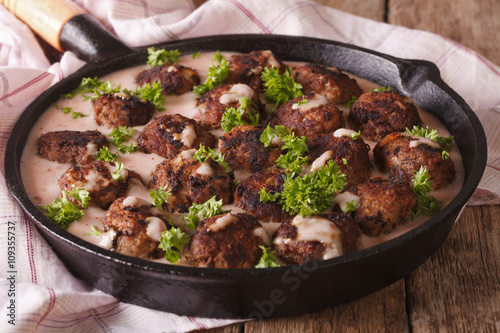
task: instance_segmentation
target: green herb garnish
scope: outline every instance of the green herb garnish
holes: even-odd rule
[[[390,85],[386,86],[383,86],[376,88],[370,90],[370,92],[390,92],[391,90],[391,89]]]
[[[149,194],[153,201],[153,205],[158,208],[162,207],[163,203],[167,202],[169,197],[172,196],[171,189],[167,189],[168,185],[166,185],[157,190],[151,189],[150,188]]]
[[[202,204],[193,203],[189,208],[188,213],[184,214],[184,219],[188,222],[184,225],[190,229],[195,230],[199,224],[201,220],[206,219],[213,216],[224,214],[230,211],[222,211],[223,199],[216,201],[216,196],[214,196]]]
[[[90,236],[94,236],[98,237],[101,236],[102,232],[98,230],[96,226],[91,226],[91,232],[86,234],[86,235]]]
[[[109,135],[111,137],[110,142],[117,147],[118,152],[122,154],[132,153],[141,149],[137,146],[135,146],[132,141],[128,146],[123,143],[127,142],[131,137],[132,139],[133,133],[137,130],[132,128],[124,126],[119,126],[118,128],[114,128]]]
[[[136,96],[141,99],[143,99],[153,104],[158,111],[162,111],[165,110],[165,98],[162,93],[161,82],[155,81],[151,84],[146,84],[142,86],[137,87],[135,91],[131,91],[126,89],[123,90],[123,92],[131,96]]]
[[[180,51],[174,50],[169,51],[164,49],[158,49],[157,51],[155,47],[150,47],[147,49],[148,57],[147,64],[153,67],[164,65],[166,63],[171,64],[179,62]]]
[[[173,227],[168,230],[163,231],[158,247],[165,251],[165,259],[174,264],[175,264],[181,259],[181,255],[185,246],[190,242],[190,236],[182,231],[179,227]]]
[[[230,170],[227,162],[225,162],[223,153],[218,152],[214,152],[216,151],[211,148],[205,148],[203,144],[200,144],[199,148],[198,149],[194,155],[193,158],[197,160],[201,163],[205,162],[210,158],[222,166],[223,166],[226,172]]]
[[[346,106],[346,108],[350,109],[354,103],[358,100],[358,97],[354,96],[351,96],[351,97],[348,101],[345,106]]]
[[[290,100],[303,95],[302,89],[302,85],[294,81],[294,80],[291,76],[291,68],[287,68],[283,74],[280,74],[278,68],[269,68],[265,67],[261,75],[263,81],[265,97],[271,102],[275,103],[276,107]]]
[[[229,132],[232,128],[243,125],[258,125],[260,116],[256,109],[255,105],[249,97],[241,97],[240,100],[240,105],[237,109],[233,107],[227,108],[221,119],[221,127],[225,132]]]
[[[225,79],[229,75],[230,63],[218,52],[213,57],[220,61],[218,66],[211,64],[208,70],[207,78],[204,84],[196,86],[192,89],[195,94],[200,96],[212,89],[220,85]]]
[[[56,198],[51,204],[47,204],[43,206],[37,206],[50,219],[64,229],[67,229],[71,223],[83,217],[84,211],[79,207],[86,208],[90,201],[90,197],[89,192],[82,188],[75,188],[69,192],[65,191],[62,191],[62,198]],[[78,202],[80,207],[68,199],[69,195]]]
[[[411,214],[413,219],[420,215],[434,215],[443,207],[443,203],[438,200],[434,197],[429,195],[432,190],[432,182],[430,179],[429,172],[425,167],[421,166],[419,170],[414,172],[414,176],[412,180],[413,190],[417,197],[417,211]]]
[[[97,159],[101,161],[114,162],[119,156],[120,155],[116,153],[114,154],[110,152],[108,147],[107,146],[103,146],[97,153]]]
[[[413,126],[413,129],[406,128],[406,133],[410,134],[417,137],[422,137],[427,138],[438,143],[440,147],[443,151],[442,155],[442,159],[444,160],[449,158],[449,154],[448,151],[451,147],[454,138],[453,136],[447,137],[440,137],[438,131],[434,129],[429,129],[428,127],[424,128],[420,126]]]
[[[281,267],[280,266],[276,261],[277,260],[275,254],[274,256],[275,251],[270,248],[260,245],[262,246],[258,246],[263,250],[263,253],[259,261],[255,267],[256,268]]]

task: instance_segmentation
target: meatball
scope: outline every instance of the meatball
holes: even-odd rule
[[[247,214],[242,213],[234,215],[230,214],[214,216],[201,222],[187,247],[183,255],[197,267],[224,268],[253,268],[259,261],[263,253],[262,249],[258,246],[269,246],[267,235],[258,221],[253,217]]]
[[[347,182],[347,186],[355,185],[368,180],[370,178],[372,167],[370,160],[369,153],[370,147],[360,138],[354,139],[350,136],[353,131],[346,129],[339,129],[333,133],[323,134],[307,142],[307,146],[309,151],[308,158],[311,163],[311,171],[317,170],[331,160],[339,165],[340,171],[346,175]]]
[[[116,171],[115,163],[111,162],[96,161],[82,166],[72,166],[62,175],[58,182],[60,189],[69,192],[75,188],[82,188],[88,191],[91,199],[89,205],[99,207],[105,209],[114,201],[120,197],[126,196],[132,182],[142,185],[142,180],[140,176],[133,171],[124,169],[119,173],[121,178],[114,180],[113,175]],[[72,197],[68,197],[69,200],[74,201]],[[72,203],[78,204],[77,201]]]
[[[81,165],[90,163],[96,160],[96,153],[103,147],[109,145],[108,140],[98,130],[89,130],[84,132],[78,131],[58,131],[45,133],[38,139],[38,155],[43,158],[60,163],[68,163]]]
[[[442,154],[442,150],[438,143],[427,138],[415,137],[409,134],[397,132],[398,133],[392,133],[383,138],[374,148],[374,155],[376,163],[382,171],[387,171],[392,179],[397,182],[402,182],[410,184],[415,172],[419,170],[421,166],[425,167],[429,172],[430,178],[433,189],[438,189],[452,182],[455,178],[455,168],[452,159],[443,159]]]
[[[117,233],[113,242],[114,248],[117,252],[134,257],[149,259],[157,259],[164,256],[164,251],[158,247],[163,231],[167,229],[168,221],[167,215],[160,210],[155,208],[148,202],[136,197],[122,197],[114,201],[101,219],[104,230],[106,232],[112,229]]]
[[[155,108],[153,104],[141,99],[136,96],[131,96],[124,93],[118,93],[114,94],[104,94],[92,101],[92,105],[94,112],[94,120],[98,125],[110,128],[115,128],[121,126],[133,127],[143,125],[149,122],[155,112]]]
[[[294,68],[291,75],[294,80],[302,85],[302,89],[305,94],[313,91],[326,97],[331,102],[337,104],[344,104],[348,102],[352,96],[358,97],[363,92],[356,81],[340,71],[333,70],[318,64],[306,64]]]
[[[198,99],[196,105],[200,115],[195,117],[199,121],[204,125],[212,129],[220,128],[222,117],[228,108],[237,108],[241,106],[240,98],[247,97],[253,102],[249,104],[247,111],[251,108],[253,113],[259,114],[259,120],[263,120],[263,112],[264,108],[256,92],[246,84],[223,84],[207,92]],[[244,115],[242,119],[246,119]]]
[[[240,170],[249,171],[253,173],[274,168],[276,159],[281,156],[281,150],[279,145],[272,143],[269,147],[265,147],[260,138],[264,130],[261,126],[242,125],[235,127],[229,132],[225,133],[219,137],[219,151],[224,154],[226,160],[233,169]]]
[[[409,220],[412,212],[416,209],[417,201],[417,197],[408,185],[387,180],[380,177],[375,177],[354,187],[350,187],[347,191],[359,197],[358,206],[354,214],[354,219],[358,224],[363,234],[370,236],[377,236],[388,233]]]
[[[136,79],[137,84],[141,86],[147,84],[151,84],[156,81],[160,82],[163,93],[167,95],[174,94],[179,95],[192,90],[193,87],[200,84],[200,79],[197,71],[179,64],[165,64],[163,65],[154,67],[144,71],[139,74]]]
[[[304,217],[299,215],[281,224],[274,235],[273,244],[276,255],[285,262],[289,264],[303,264],[309,262],[329,259],[357,251],[358,249],[361,233],[355,221],[350,215],[335,212],[318,216]]]
[[[276,201],[269,201],[266,203],[261,202],[259,192],[263,187],[267,193],[274,194],[282,192],[283,188],[285,172],[279,169],[275,169],[270,171],[256,173],[239,183],[234,192],[235,202],[236,206],[243,209],[249,214],[260,220],[268,222],[283,222],[291,217]]]
[[[181,153],[171,160],[166,160],[156,166],[149,184],[150,188],[156,190],[166,186],[173,193],[163,205],[163,209],[172,212],[187,212],[190,206],[194,203],[202,204],[215,195],[218,201],[222,199],[224,204],[232,203],[233,199],[232,189],[234,178],[234,172],[225,172],[225,168],[210,158],[205,162],[202,163],[192,157],[196,151],[193,149]]]
[[[286,67],[280,60],[276,59],[273,53],[267,49],[263,51],[255,51],[245,54],[232,55],[229,60],[230,64],[230,70],[225,82],[230,83],[245,83],[257,91],[262,90],[263,82],[261,77],[261,73],[264,68],[277,68],[281,74],[285,71]]]
[[[201,144],[206,147],[215,148],[217,141],[216,137],[207,131],[193,119],[190,119],[178,114],[173,115],[166,115],[155,118],[151,123],[147,125],[139,136],[137,141],[140,148],[144,153],[155,153],[165,158],[169,159],[173,158],[182,151],[188,150],[192,148],[199,148]]]
[[[360,131],[367,140],[378,141],[388,134],[394,132],[402,132],[407,128],[412,128],[422,123],[416,106],[411,99],[396,92],[373,92],[362,94],[351,107],[348,119],[352,124],[352,126]]]
[[[311,139],[320,134],[329,133],[345,126],[344,120],[341,111],[333,104],[327,100],[324,96],[312,92],[291,100],[285,103],[276,109],[270,121],[270,125],[274,127],[278,125],[282,125],[288,128],[297,136],[304,136]]]

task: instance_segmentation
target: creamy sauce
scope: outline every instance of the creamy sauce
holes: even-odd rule
[[[207,227],[210,231],[216,232],[223,229],[230,224],[231,224],[239,220],[238,217],[231,214],[227,214],[215,220],[215,222],[211,224]]]
[[[333,136],[336,137],[340,137],[345,136],[352,137],[353,134],[357,133],[357,132],[351,129],[343,128],[341,128],[334,131]]]
[[[32,129],[21,162],[21,173],[26,190],[34,205],[42,205],[50,203],[61,194],[57,183],[60,177],[71,165],[52,162],[37,156],[37,140],[43,134],[50,131],[75,130],[97,130],[107,137],[112,130],[98,125],[94,121],[91,103],[76,95],[73,99],[57,101],[57,105],[49,107]],[[151,180],[151,172],[165,159],[155,154],[146,154],[139,151],[132,154],[122,154],[117,161],[123,162],[126,169],[136,172],[142,179],[144,184],[133,178],[129,180],[130,184],[128,195],[151,205],[149,190],[145,185]],[[111,230],[98,237],[90,234],[92,225],[102,232],[101,218],[106,211],[92,206],[86,210],[83,218],[71,224],[67,231],[89,242],[107,249],[112,249],[112,242],[116,235]],[[165,96],[166,110],[153,116],[157,117],[166,114],[179,114],[195,119],[200,116],[200,110],[196,108],[196,95],[190,92],[179,95]],[[462,186],[464,174],[461,157],[454,142],[449,155],[454,162],[457,173],[455,182],[430,194],[447,204],[458,194]],[[101,78],[103,80],[121,84],[121,89],[136,90],[135,76],[150,66],[142,65],[112,73]],[[396,237],[423,223],[428,217],[422,216],[413,221],[410,221],[389,234],[378,237],[362,236],[360,249],[370,247]],[[188,54],[181,57],[181,63],[198,71],[202,83],[206,80],[213,53],[203,53],[195,60]],[[450,134],[438,120],[431,114],[419,109],[419,114],[425,126],[438,130],[440,136],[449,136]],[[253,233],[264,239],[264,229],[269,240],[280,224],[278,223],[263,223],[261,229],[255,229]],[[189,147],[195,138],[194,130],[187,128],[173,137]],[[319,94],[299,107],[306,109],[322,104],[324,97]],[[360,86],[365,92],[377,86],[362,78],[351,76],[355,78]],[[71,106],[73,112],[80,112],[88,117],[73,119],[70,114],[64,114],[60,109]],[[174,225],[179,226],[183,224],[182,214],[168,214]],[[247,88],[239,87],[225,98],[235,100]],[[137,130],[129,142],[137,143],[137,138],[146,125],[133,127]],[[251,173],[235,170],[235,179],[240,180],[247,178]],[[231,222],[232,218],[228,217],[218,223],[213,228],[219,230]],[[196,150],[192,149],[181,153],[180,157],[186,159],[192,158]],[[354,131],[342,128],[335,136],[351,135]],[[223,209],[231,209],[233,213],[244,212],[233,205],[224,205]],[[343,105],[337,105],[346,120],[349,110]],[[372,176],[388,177],[374,166]],[[335,251],[341,251],[341,247],[332,245],[328,256],[333,256]],[[90,145],[86,148],[89,154],[95,154],[95,148]],[[373,162],[373,142],[366,142],[371,148],[370,157]],[[96,181],[100,175],[87,176],[87,180]],[[207,167],[200,167],[196,173],[209,172]],[[221,135],[221,130],[213,130],[213,135]],[[295,62],[284,62],[289,66],[299,65]],[[271,58],[271,64],[278,65],[277,59]],[[227,59],[231,53],[221,52]],[[311,228],[300,237],[315,229]],[[266,110],[271,111],[271,106],[267,105]],[[111,152],[115,153],[114,147],[110,147]],[[152,233],[157,235],[161,228]],[[157,262],[168,263],[165,259]],[[340,203],[342,197],[335,199]],[[347,197],[346,201],[353,201]],[[263,69],[257,69],[257,73]],[[328,229],[328,233],[334,232]]]
[[[320,107],[321,106],[330,104],[330,102],[324,96],[319,94],[315,94],[313,97],[306,100],[301,100],[305,102],[297,103],[293,104],[292,107],[293,110],[297,110],[300,112],[306,112],[314,108]]]
[[[207,176],[212,176],[214,172],[213,171],[213,170],[208,162],[202,162],[200,166],[195,170],[195,173],[200,175]]]
[[[292,221],[292,225],[296,227],[297,231],[297,237],[293,239],[287,238],[276,238],[274,243],[278,245],[283,243],[291,245],[306,241],[317,241],[323,243],[325,246],[325,251],[323,255],[323,259],[328,259],[343,255],[342,240],[342,234],[335,224],[326,219],[317,217],[304,217],[298,214]]]
[[[252,88],[245,84],[235,84],[227,91],[222,94],[219,100],[219,102],[225,105],[229,105],[231,103],[238,102],[241,98],[246,97],[252,98],[255,94]]]
[[[419,146],[420,144],[424,144],[430,146],[434,148],[439,149],[440,147],[438,143],[430,139],[422,137],[419,137],[414,140],[410,141],[409,146],[409,148],[415,148]]]
[[[346,191],[336,196],[333,201],[333,204],[336,205],[338,204],[342,211],[346,213],[346,207],[348,202],[350,202],[354,201],[358,203],[360,199],[360,197],[348,191]]]
[[[161,241],[160,240],[162,236],[162,232],[166,230],[167,229],[165,224],[162,219],[152,216],[145,219],[148,221],[148,225],[146,231],[147,235],[152,239],[157,241]]]
[[[177,141],[181,141],[186,147],[191,148],[193,143],[197,136],[193,126],[194,125],[188,124],[181,133],[174,133],[172,134],[175,140]]]
[[[326,163],[333,155],[333,151],[331,150],[329,150],[325,152],[315,160],[314,161],[311,166],[310,171],[310,173],[312,173],[322,168]]]

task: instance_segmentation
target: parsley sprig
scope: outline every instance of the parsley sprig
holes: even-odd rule
[[[158,247],[165,251],[165,259],[174,264],[175,264],[181,259],[181,255],[185,247],[190,241],[190,236],[182,231],[182,229],[178,227],[173,227],[168,230],[163,231]]]
[[[117,153],[112,153],[110,152],[108,147],[107,146],[103,146],[97,153],[97,159],[101,161],[114,162],[119,156],[119,154]]]
[[[124,126],[119,126],[118,128],[114,128],[109,135],[111,139],[110,138],[110,142],[117,147],[117,151],[122,154],[132,153],[141,149],[132,142],[130,142],[128,146],[123,143],[127,142],[131,137],[132,139],[133,133],[137,130],[132,128]]]
[[[413,126],[413,129],[406,128],[406,133],[410,134],[417,137],[422,137],[427,138],[438,143],[440,147],[443,151],[442,156],[443,160],[448,159],[449,157],[449,152],[448,152],[451,147],[454,138],[453,136],[447,137],[440,137],[438,131],[435,129],[429,129],[428,127],[424,128],[420,126]]]
[[[207,78],[204,84],[193,87],[193,91],[195,94],[200,96],[212,89],[220,85],[225,80],[229,73],[230,63],[217,51],[214,55],[214,60],[220,64],[217,66],[212,63],[209,68]]]
[[[161,82],[155,81],[150,84],[146,84],[142,86],[138,86],[135,91],[124,89],[123,92],[131,96],[136,96],[140,98],[149,102],[154,105],[156,110],[161,111],[165,111],[165,98],[162,93]]]
[[[330,160],[326,165],[311,174],[307,174],[303,176],[295,176],[289,173],[285,176],[283,191],[278,195],[272,195],[267,197],[262,193],[266,190],[260,192],[262,198],[277,201],[289,214],[294,215],[300,214],[306,216],[321,214],[332,205],[332,201],[337,192],[345,188],[347,183],[346,177],[340,170],[339,166],[334,162]]]
[[[277,260],[275,254],[274,256],[275,251],[270,248],[261,245],[260,248],[262,249],[263,253],[259,261],[255,267],[256,268],[281,267],[280,266],[276,261]]]
[[[432,182],[428,171],[425,167],[421,166],[419,170],[414,172],[414,176],[412,179],[413,191],[417,197],[417,209],[412,215],[413,219],[420,215],[434,215],[443,207],[443,203],[429,194],[432,190]]]
[[[280,74],[278,68],[269,68],[265,67],[261,76],[263,81],[265,97],[271,102],[275,103],[276,107],[290,100],[303,95],[302,89],[302,85],[294,81],[294,80],[291,76],[291,68],[287,68],[283,74]]]
[[[164,65],[165,63],[170,64],[179,62],[180,53],[177,49],[175,50],[156,49],[155,47],[150,47],[147,49],[148,57],[147,64],[153,67]]]
[[[188,222],[184,225],[190,229],[195,230],[201,221],[210,217],[222,214],[228,213],[229,211],[222,211],[223,199],[216,201],[216,196],[214,196],[202,204],[193,203],[189,208],[188,212],[182,217]]]
[[[240,105],[237,109],[233,107],[227,108],[221,119],[221,126],[223,131],[228,132],[233,128],[238,126],[245,125],[258,125],[260,115],[256,109],[257,108],[249,97],[241,97],[240,100]]]
[[[211,148],[207,148],[202,144],[200,144],[199,148],[193,156],[193,158],[197,160],[201,163],[207,162],[206,161],[210,158],[222,166],[223,166],[226,172],[230,170],[228,164],[225,160],[224,154],[217,152]]]
[[[168,185],[166,185],[157,190],[151,189],[150,188],[149,194],[153,201],[153,205],[158,208],[162,207],[163,203],[167,202],[169,197],[172,196],[171,188],[167,190]]]
[[[69,192],[65,191],[62,191],[62,198],[57,198],[50,204],[43,205],[38,207],[46,216],[57,224],[63,229],[67,229],[71,223],[83,217],[84,213],[82,209],[87,207],[90,201],[90,197],[89,192],[82,188],[75,188]],[[78,206],[68,199],[68,195],[78,202]]]
[[[292,132],[284,126],[279,125],[273,128],[268,125],[261,135],[260,140],[266,148],[269,146],[274,138],[278,137],[283,143],[281,150],[287,153],[281,155],[276,161],[276,165],[280,168],[299,174],[301,173],[301,169],[308,161],[308,157],[304,155],[308,152],[306,141],[307,137],[298,137]]]

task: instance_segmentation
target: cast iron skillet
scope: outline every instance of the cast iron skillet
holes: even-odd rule
[[[70,92],[78,85],[83,77],[101,76],[117,70],[145,63],[148,53],[144,50],[134,51],[117,47],[118,55],[94,53],[90,58],[99,61],[92,61],[77,72],[49,89],[39,97],[26,109],[15,126],[7,144],[5,166],[7,183],[14,196],[34,222],[40,232],[72,273],[87,283],[126,302],[182,315],[225,318],[267,318],[308,312],[350,301],[387,286],[410,273],[434,253],[443,241],[469,198],[477,186],[486,164],[486,138],[477,117],[461,98],[441,80],[436,66],[424,61],[399,59],[353,46],[331,41],[310,38],[272,35],[229,35],[205,37],[164,43],[156,47],[177,50],[184,54],[200,51],[246,51],[270,49],[280,60],[312,62],[332,66],[383,85],[389,85],[409,96],[421,107],[437,116],[455,137],[464,160],[465,178],[462,190],[452,202],[424,224],[397,238],[374,247],[333,259],[296,266],[261,269],[206,269],[165,265],[126,256],[94,246],[60,228],[44,216],[30,201],[25,191],[20,173],[20,158],[29,132],[40,115],[62,94]]]

